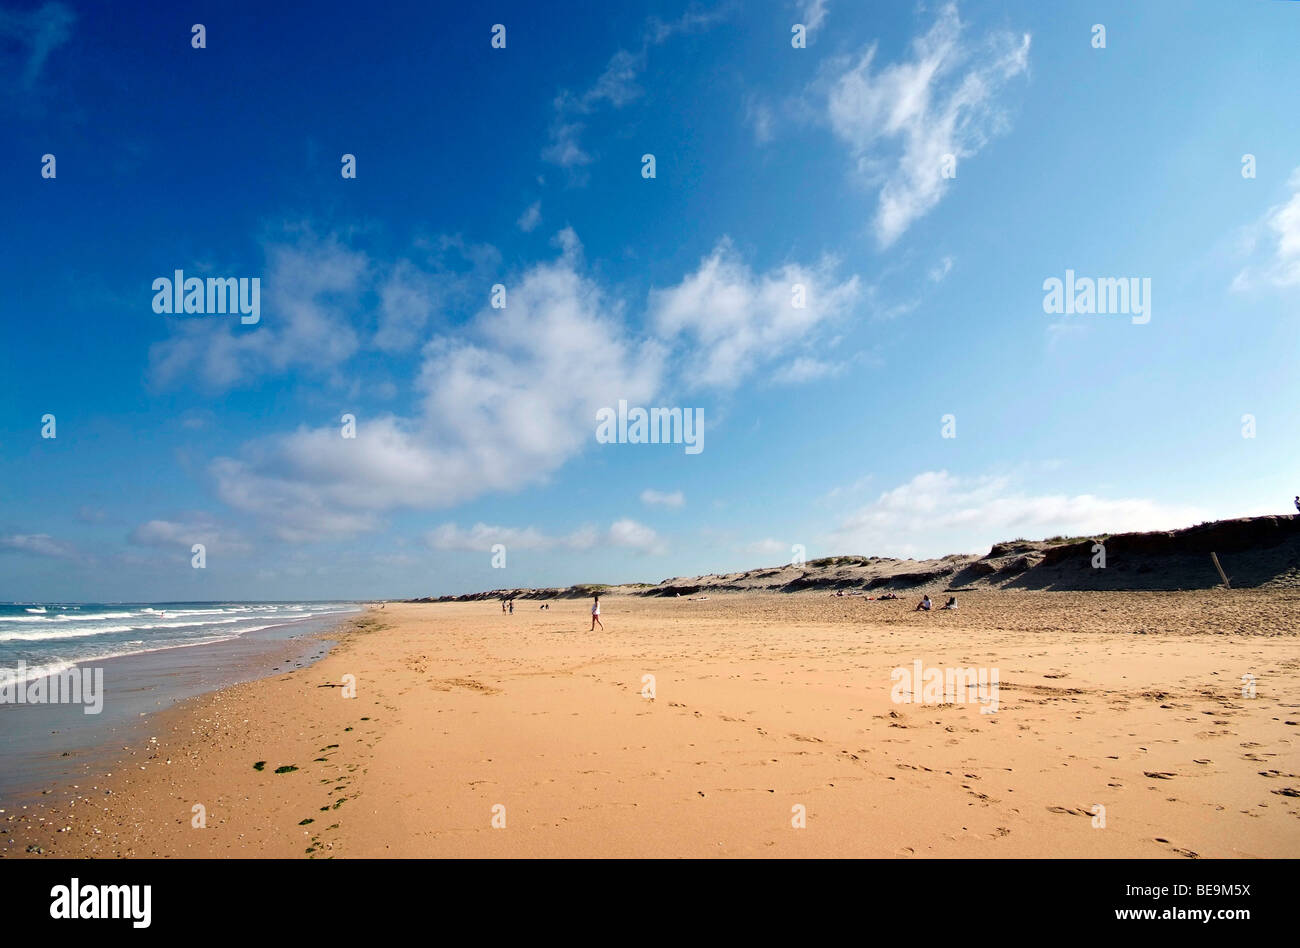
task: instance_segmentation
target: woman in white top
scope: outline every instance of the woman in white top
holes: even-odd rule
[[[590,631],[594,631],[597,624],[599,624],[602,631],[605,630],[600,618],[600,610],[599,595],[593,596],[592,617],[592,625]]]

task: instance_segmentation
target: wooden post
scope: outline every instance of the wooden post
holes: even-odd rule
[[[1221,578],[1225,587],[1230,589],[1230,583],[1220,564],[1219,560],[1215,552],[1211,552],[1210,555],[1215,567]]]

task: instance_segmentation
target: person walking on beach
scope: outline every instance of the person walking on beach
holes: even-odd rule
[[[513,603],[513,598],[509,602],[509,614],[513,615],[514,608]]]
[[[598,623],[602,631],[605,630],[600,618],[600,610],[599,595],[593,596],[592,617],[592,625],[590,631],[594,631]]]

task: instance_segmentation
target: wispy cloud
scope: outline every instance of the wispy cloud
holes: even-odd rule
[[[567,535],[553,537],[533,527],[521,528],[490,525],[480,522],[465,530],[454,523],[443,524],[428,533],[425,538],[430,548],[442,551],[487,552],[496,544],[502,544],[508,551],[547,551],[554,550],[585,551],[597,548],[614,546],[649,552],[664,552],[664,546],[654,529],[624,517],[603,530],[592,526],[585,526]]]
[[[826,18],[829,8],[829,0],[805,0],[802,6],[802,21],[811,40],[813,34],[819,31]]]
[[[252,547],[235,531],[220,525],[214,517],[205,513],[194,513],[177,520],[154,519],[139,525],[131,533],[129,539],[131,543],[140,546],[190,548],[193,544],[201,543],[211,552],[244,552]]]
[[[0,552],[6,551],[52,558],[70,560],[80,559],[80,555],[72,545],[54,538],[47,534],[13,534],[0,537]]]
[[[168,387],[195,379],[208,390],[221,391],[257,383],[268,377],[293,372],[323,377],[369,347],[393,354],[419,349],[436,317],[452,311],[473,310],[502,263],[497,248],[448,236],[416,242],[405,255],[381,266],[338,233],[320,234],[308,225],[294,225],[263,243],[266,262],[261,280],[263,319],[254,329],[240,325],[238,320],[166,316],[171,335],[150,347],[151,380],[158,387]]]
[[[319,373],[343,362],[357,351],[362,343],[350,317],[358,310],[368,264],[366,254],[348,248],[335,236],[321,238],[307,232],[296,241],[268,245],[268,263],[263,308],[275,315],[251,331],[232,320],[169,318],[174,323],[172,336],[152,347],[150,354],[153,381],[164,386],[193,374],[209,388],[223,390],[293,368]]]
[[[846,367],[846,363],[829,361],[807,356],[800,356],[778,369],[773,378],[776,383],[788,385],[802,384],[839,375]]]
[[[791,551],[791,544],[769,537],[746,544],[740,548],[742,552],[767,556],[789,555]]]
[[[533,231],[540,223],[542,218],[540,200],[529,206],[518,219],[517,224],[520,230],[527,233]]]
[[[1279,287],[1300,285],[1300,166],[1292,172],[1287,184],[1287,189],[1293,192],[1287,201],[1270,208],[1264,216],[1249,232],[1253,249],[1261,243],[1265,245],[1267,260],[1239,271],[1233,282],[1233,289],[1248,290],[1265,283]]]
[[[686,502],[682,491],[665,492],[653,489],[644,489],[640,495],[640,501],[648,506],[661,506],[673,509],[681,509]]]
[[[944,5],[931,29],[913,41],[910,58],[876,68],[877,45],[873,44],[853,58],[836,62],[828,71],[827,113],[833,133],[849,147],[857,180],[880,193],[872,226],[881,247],[891,245],[913,222],[934,208],[944,195],[949,180],[943,177],[945,155],[952,155],[957,162],[976,155],[1008,122],[996,99],[1010,79],[1027,72],[1030,36],[997,33],[976,44],[966,40],[955,3]]]
[[[620,109],[644,94],[638,80],[646,68],[650,49],[666,42],[673,36],[707,30],[726,16],[722,8],[712,11],[690,10],[675,20],[665,21],[652,17],[647,21],[639,48],[634,51],[620,49],[613,54],[601,74],[589,88],[579,93],[563,90],[553,100],[554,113],[549,133],[549,141],[542,153],[543,160],[574,172],[594,160],[581,141],[587,117],[605,107]]]
[[[27,93],[33,91],[51,54],[71,38],[76,15],[70,8],[60,2],[50,2],[30,11],[18,11],[0,8],[0,42],[0,46],[17,46],[23,50],[16,64],[7,63],[3,72],[17,71],[17,85]]]

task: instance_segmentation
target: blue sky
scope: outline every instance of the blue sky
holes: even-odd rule
[[[6,211],[0,390],[0,598],[72,600],[399,597],[508,586],[638,581],[788,562],[797,543],[809,555],[981,552],[997,539],[1177,527],[1207,519],[1285,511],[1300,488],[1296,302],[1300,286],[1300,124],[1295,123],[1300,5],[1276,0],[1052,3],[743,3],[497,4],[460,16],[430,4],[174,5],[150,14],[93,4],[0,2],[0,198]],[[173,275],[259,279],[261,319],[154,313],[152,282]],[[597,442],[596,412],[619,403],[703,410],[705,446]],[[1045,280],[1078,277],[1150,279],[1150,316],[1045,313]],[[191,568],[192,544],[205,545],[206,568]],[[504,309],[489,305],[493,284],[507,288]],[[340,175],[343,154],[356,156],[356,178]],[[206,26],[206,48],[191,46],[194,23]],[[343,414],[356,416],[356,438],[342,437]],[[505,25],[505,48],[491,46],[493,24]]]

